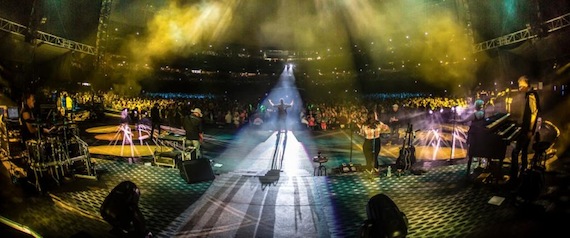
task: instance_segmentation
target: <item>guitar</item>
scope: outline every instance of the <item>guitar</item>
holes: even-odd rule
[[[413,145],[413,126],[412,124],[408,124],[408,126],[405,137],[404,136],[404,141],[400,150],[399,156],[397,160],[396,161],[396,168],[401,171],[403,171],[410,170],[412,165],[416,162],[415,153],[415,148]]]

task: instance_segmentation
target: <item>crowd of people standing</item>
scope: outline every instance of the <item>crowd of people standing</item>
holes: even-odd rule
[[[109,110],[120,111],[127,110],[131,123],[148,123],[160,121],[162,125],[181,128],[183,117],[196,107],[202,110],[204,124],[230,128],[239,128],[247,124],[253,124],[257,126],[271,121],[279,111],[277,107],[279,103],[272,105],[269,100],[264,100],[260,98],[248,99],[196,95],[192,96],[164,97],[148,96],[130,97],[122,96],[109,92],[82,92],[66,94],[79,106],[96,103]],[[378,119],[389,125],[395,132],[406,122],[398,120],[416,112],[421,112],[446,110],[457,106],[467,108],[470,102],[465,98],[454,98],[419,96],[405,97],[407,93],[402,93],[402,97],[394,97],[385,99],[364,98],[360,100],[347,101],[343,100],[333,101],[306,100],[302,103],[297,103],[288,106],[289,115],[294,114],[295,124],[314,130],[331,130],[347,128],[353,124],[361,124],[367,120],[367,115],[370,111],[374,111],[379,115]],[[280,100],[276,98],[272,100]]]

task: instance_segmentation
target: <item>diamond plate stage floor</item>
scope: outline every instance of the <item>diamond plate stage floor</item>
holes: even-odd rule
[[[419,162],[427,172],[423,174],[385,177],[385,167],[394,163],[398,145],[382,145],[381,162],[384,170],[380,176],[371,176],[363,172],[335,173],[334,169],[345,163],[364,164],[361,148],[362,140],[350,137],[346,131],[332,131],[320,132],[298,131],[283,133],[264,131],[209,128],[203,148],[205,157],[223,166],[214,168],[217,177],[212,181],[188,184],[181,177],[178,169],[146,166],[142,163],[129,163],[121,157],[93,154],[99,176],[99,180],[69,179],[59,186],[52,186],[45,195],[39,195],[27,189],[3,180],[1,216],[28,227],[46,237],[69,237],[80,232],[96,237],[112,237],[108,231],[112,228],[100,217],[99,208],[112,188],[122,181],[131,180],[141,189],[140,209],[146,220],[147,226],[156,237],[356,237],[358,229],[366,218],[366,204],[369,198],[379,193],[387,194],[409,218],[409,237],[547,237],[563,231],[569,215],[568,161],[553,157],[546,177],[547,191],[533,206],[523,207],[516,205],[510,193],[500,185],[481,185],[465,180],[466,159],[458,157],[447,162],[451,150],[427,151]],[[313,176],[315,164],[311,160],[318,150],[330,159],[326,164],[330,176]],[[100,141],[94,137],[85,140],[92,146],[107,145],[110,141]],[[499,206],[487,203],[494,196],[506,197],[505,201]],[[433,154],[440,154],[435,160]]]

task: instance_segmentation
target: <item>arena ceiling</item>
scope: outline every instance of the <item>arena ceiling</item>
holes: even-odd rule
[[[514,32],[537,22],[539,17],[545,20],[570,12],[570,0],[549,1],[543,0],[491,0],[487,1],[467,0],[399,0],[395,1],[363,0],[346,1],[326,0],[280,0],[276,1],[254,0],[231,0],[205,1],[199,0],[179,1],[157,0],[113,0],[109,17],[109,30],[110,39],[130,40],[144,34],[146,41],[156,41],[143,46],[149,47],[161,43],[173,47],[201,44],[207,46],[241,45],[254,48],[266,48],[316,50],[369,43],[386,46],[405,37],[416,37],[429,32],[435,34],[436,29],[428,27],[439,27],[462,35],[468,22],[473,30],[472,42],[480,42]],[[101,13],[101,0],[0,0],[0,17],[26,25],[34,18],[39,30],[88,45],[96,45],[99,17]],[[35,2],[35,13],[31,14]],[[441,37],[451,37],[442,33]],[[468,2],[467,9],[463,3]]]
[[[394,0],[390,1],[370,0],[339,1],[335,0],[278,0],[274,1],[256,0],[218,0],[207,1],[197,0],[179,1],[157,0],[113,0],[110,15],[111,36],[121,37],[132,32],[131,28],[146,31],[161,30],[164,34],[171,33],[160,27],[166,24],[177,29],[183,38],[201,37],[201,39],[177,39],[184,43],[203,40],[208,44],[241,44],[259,48],[274,47],[283,49],[320,47],[324,45],[331,47],[341,44],[333,39],[344,39],[348,33],[349,37],[366,42],[379,42],[402,35],[411,35],[428,31],[424,22],[441,20],[447,14],[463,28],[469,21],[475,34],[474,41],[479,42],[517,31],[536,21],[538,8],[542,13],[542,19],[549,19],[570,12],[569,0],[550,1],[544,0],[490,0],[486,1],[468,0]],[[34,15],[38,23],[37,29],[68,39],[95,46],[98,22],[101,8],[101,0],[0,0],[0,17],[26,25],[30,22],[31,11],[34,1],[36,6]],[[463,2],[468,2],[468,8],[464,7]],[[124,29],[113,29],[117,25]]]
[[[423,60],[422,66],[427,67],[429,61],[442,62],[456,62],[468,59],[472,44],[507,34],[534,25],[538,22],[570,12],[570,0],[551,1],[547,0],[490,0],[486,1],[472,0],[352,0],[348,1],[330,0],[210,0],[171,1],[167,0],[113,0],[109,17],[107,45],[113,53],[131,55],[133,59],[147,60],[171,58],[182,59],[199,51],[230,48],[275,49],[312,50],[318,51],[341,50],[353,54],[362,51],[371,51],[366,60],[350,57],[341,62],[366,65],[370,61],[394,61],[400,68],[413,56],[415,61]],[[96,46],[99,20],[102,0],[0,0],[0,17],[26,25],[33,19],[37,22],[37,29],[68,39],[90,45]],[[19,37],[0,31],[0,60],[28,63],[50,61],[70,53],[68,50],[44,44],[35,46],[24,41]],[[538,57],[531,60],[563,57],[567,57],[567,51],[561,42],[566,42],[566,38],[545,38],[540,48],[549,50],[537,54],[535,41],[503,48],[525,57]],[[467,22],[471,27],[473,35],[466,34]],[[33,15],[31,10],[34,2],[36,7]],[[483,52],[492,56],[495,51]],[[450,59],[439,59],[440,55]],[[400,54],[396,58],[391,54]],[[468,3],[467,9],[463,3]],[[353,70],[358,71],[358,65]]]

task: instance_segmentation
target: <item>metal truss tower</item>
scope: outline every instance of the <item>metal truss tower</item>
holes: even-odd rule
[[[96,66],[99,67],[103,64],[106,64],[104,59],[107,52],[106,48],[108,43],[109,37],[109,29],[108,31],[110,17],[112,6],[112,0],[102,0],[98,26],[96,40]]]
[[[459,0],[460,2],[460,6],[462,6],[464,17],[465,30],[468,38],[469,38],[471,42],[470,41],[471,44],[475,43],[474,35],[472,25],[471,17],[471,13],[468,0]]]

